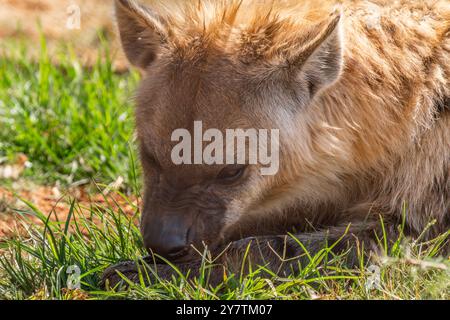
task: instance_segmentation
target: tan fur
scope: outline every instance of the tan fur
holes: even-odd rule
[[[156,157],[172,170],[181,170],[176,174],[196,182],[199,175],[212,174],[213,168],[175,168],[169,163],[170,145],[166,142],[174,128],[185,128],[195,120],[202,120],[210,127],[218,128],[253,127],[280,128],[281,136],[280,172],[273,177],[251,176],[249,185],[236,194],[228,195],[226,217],[220,235],[233,239],[250,236],[280,233],[284,227],[295,225],[305,228],[312,225],[316,230],[343,226],[351,222],[379,221],[379,214],[391,226],[401,221],[405,207],[407,229],[412,236],[420,234],[430,221],[437,220],[427,237],[448,231],[450,222],[450,111],[445,108],[444,101],[450,97],[450,5],[447,0],[355,1],[278,1],[255,5],[252,1],[196,1],[183,4],[154,4],[152,8],[160,16],[152,26],[165,32],[150,33],[151,47],[160,42],[152,64],[145,65],[147,74],[138,93],[137,125],[139,138],[143,145],[157,153]],[[307,84],[311,77],[316,77],[310,91],[311,101],[305,98]],[[137,52],[144,48],[134,42],[125,50]]]
[[[298,161],[297,172],[290,171],[285,178],[280,178],[283,185],[293,177],[318,173],[326,177],[313,189],[337,195],[336,201],[345,208],[364,200],[373,213],[400,216],[404,203],[407,207],[407,219],[414,231],[420,233],[429,221],[436,218],[438,232],[447,231],[450,206],[449,200],[450,140],[449,113],[437,114],[436,107],[442,100],[450,95],[450,7],[447,1],[430,1],[419,4],[415,1],[402,1],[394,6],[381,1],[381,26],[376,29],[369,29],[364,19],[367,2],[344,2],[345,30],[345,69],[339,81],[315,101],[311,107],[309,123],[310,143],[308,152],[315,154],[310,163],[303,160],[301,154],[296,154],[297,145],[291,149],[291,161]],[[307,197],[309,187],[301,187],[302,197]],[[369,214],[365,209],[360,214]],[[357,217],[347,217],[351,220]]]

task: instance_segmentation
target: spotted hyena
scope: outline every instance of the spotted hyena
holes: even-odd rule
[[[145,247],[174,262],[183,270],[197,270],[200,258],[197,251],[203,251],[205,246],[214,254],[225,251],[216,262],[221,268],[212,269],[212,276],[219,280],[224,268],[232,272],[239,272],[244,254],[249,249],[247,259],[254,264],[263,264],[283,274],[295,271],[305,253],[303,247],[312,253],[334,242],[336,252],[350,247],[349,263],[355,262],[362,246],[371,252],[377,249],[379,240],[389,243],[398,236],[398,225],[403,225],[403,232],[412,237],[418,236],[432,220],[436,223],[426,230],[425,238],[431,238],[450,229],[450,6],[448,0],[354,1],[266,1],[196,1],[149,8],[129,0],[116,0],[116,12],[123,48],[131,63],[143,70],[145,75],[136,95],[136,122],[145,182],[145,192],[141,226]],[[279,129],[279,169],[275,175],[261,175],[260,164],[174,164],[171,154],[176,142],[171,139],[172,133],[180,127],[192,132],[195,121],[201,121],[204,129],[215,128],[219,130],[261,128]],[[133,264],[124,264],[117,268],[130,275],[136,270]],[[171,274],[167,266],[157,265],[163,275]],[[114,268],[105,273],[110,278]]]

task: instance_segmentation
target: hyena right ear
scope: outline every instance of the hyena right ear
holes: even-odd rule
[[[167,40],[168,34],[167,26],[162,18],[148,8],[141,5],[132,0],[115,0],[116,14],[119,30],[121,40],[124,51],[130,63],[140,68],[145,69],[157,56],[159,50],[163,43]]]
[[[343,67],[343,50],[342,27],[342,14],[339,10],[331,14],[331,19],[328,19],[315,27],[313,31],[309,33],[309,40],[303,43],[299,50],[293,50],[294,54],[290,61],[296,72],[297,78],[307,83],[310,96],[314,96],[317,92],[331,85],[340,77]]]

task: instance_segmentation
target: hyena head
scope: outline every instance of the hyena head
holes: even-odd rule
[[[144,76],[136,97],[137,108],[136,112],[137,130],[145,183],[144,203],[141,226],[145,247],[171,260],[187,259],[193,251],[192,247],[202,250],[204,243],[211,248],[228,239],[230,231],[255,212],[269,212],[271,207],[284,207],[280,198],[290,188],[309,179],[299,179],[299,169],[308,167],[308,159],[315,159],[310,145],[311,135],[308,128],[308,105],[339,78],[342,67],[342,52],[339,14],[326,15],[317,23],[300,23],[274,13],[273,7],[251,11],[240,2],[232,1],[215,4],[210,1],[188,4],[182,9],[160,10],[148,8],[129,0],[116,0],[116,12],[123,48],[130,62],[144,71]],[[249,163],[249,156],[245,157],[247,163],[177,164],[173,162],[173,150],[180,141],[172,141],[172,134],[181,128],[195,136],[195,121],[201,121],[203,131],[214,129],[226,136],[226,129],[279,129],[279,171],[271,176],[262,174],[263,163]]]

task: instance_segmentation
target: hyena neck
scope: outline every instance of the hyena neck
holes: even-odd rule
[[[312,105],[298,121],[302,122],[298,127],[307,127],[309,131],[298,133],[303,139],[292,139],[289,163],[308,164],[289,170],[279,187],[280,197],[263,204],[259,210],[276,213],[296,207],[299,215],[326,224],[332,221],[321,221],[322,212],[332,211],[341,212],[342,208],[350,208],[347,215],[340,215],[342,219],[381,213],[398,217],[407,205],[412,220],[411,229],[420,230],[432,217],[442,222],[445,212],[450,212],[450,204],[439,197],[437,187],[450,189],[449,174],[449,158],[450,116],[448,103],[450,95],[450,50],[450,38],[444,29],[435,26],[447,24],[450,31],[450,25],[437,15],[429,16],[424,11],[421,25],[411,19],[410,15],[401,16],[399,9],[395,20],[384,16],[378,28],[370,28],[357,16],[346,15],[344,30],[345,37],[344,68],[340,79],[315,98]],[[431,31],[426,34],[422,33],[424,26]],[[327,203],[328,210],[323,210],[322,203]],[[435,202],[430,199],[441,199]]]
[[[348,163],[352,172],[357,168],[364,170],[376,168],[383,165],[384,160],[390,162],[393,156],[400,157],[412,147],[427,131],[434,128],[440,112],[445,112],[448,108],[450,93],[450,51],[449,22],[444,20],[445,14],[429,16],[425,10],[416,13],[423,16],[420,24],[408,14],[400,14],[401,10],[394,6],[391,10],[398,11],[396,15],[386,15],[375,29],[357,14],[345,19],[344,31],[345,35],[344,71],[338,81],[315,100],[314,106],[315,110],[319,109],[316,126],[325,122],[330,128],[340,128],[339,132],[334,131],[333,135],[342,143],[342,147],[351,159]],[[423,28],[430,30],[425,34]],[[440,27],[445,24],[447,29]]]

